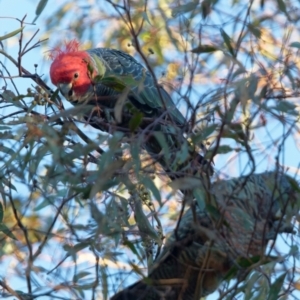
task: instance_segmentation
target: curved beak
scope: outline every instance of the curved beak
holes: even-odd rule
[[[70,94],[71,89],[72,91],[72,83],[61,83],[57,85],[57,86],[62,94],[66,97],[68,97]]]

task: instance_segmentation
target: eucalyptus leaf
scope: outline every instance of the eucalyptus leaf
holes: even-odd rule
[[[199,187],[200,181],[201,180],[193,177],[186,177],[188,176],[181,178],[173,180],[169,185],[172,189],[177,190],[192,190]]]
[[[221,36],[222,36],[226,46],[228,50],[231,54],[231,55],[235,57],[235,54],[231,39],[226,32],[222,29],[220,29]]]
[[[293,42],[288,46],[300,49],[300,42]]]
[[[136,199],[134,202],[135,209],[134,210],[134,217],[135,219],[140,232],[143,236],[145,234],[147,235],[159,243],[160,239],[156,231],[150,223],[142,208],[141,199]]]
[[[4,214],[4,208],[2,203],[0,201],[0,225],[2,223]]]
[[[152,180],[148,177],[143,177],[141,181],[145,186],[146,187],[151,191],[153,195],[159,203],[161,206],[162,204],[161,200],[161,196],[160,192],[154,183],[153,180]]]
[[[6,39],[10,38],[16,35],[22,31],[25,27],[24,25],[23,27],[22,27],[7,34],[3,36],[0,36],[0,41],[2,41]],[[3,95],[5,91],[1,94]]]
[[[198,1],[194,1],[186,4],[180,5],[172,9],[172,17],[177,17],[185,13],[187,13],[193,11],[199,4],[199,2]]]
[[[287,274],[285,271],[283,274],[282,274],[278,277],[276,279],[271,285],[269,293],[269,298],[268,296],[267,300],[277,300],[278,298],[278,296],[283,286],[285,278]]]
[[[34,208],[34,211],[38,211],[52,204],[47,198],[44,198],[42,202]]]
[[[48,0],[40,0],[36,9],[36,16],[32,22],[33,23],[35,23],[38,18],[41,14],[45,8],[48,2]]]
[[[191,52],[194,53],[200,53],[198,54],[205,53],[210,53],[220,50],[216,47],[211,45],[201,45],[197,46],[198,47],[192,49]]]
[[[4,233],[7,236],[15,240],[17,240],[17,239],[10,229],[4,224],[2,224],[4,223],[0,224],[0,231]]]
[[[76,274],[74,274],[73,279],[74,282],[76,282],[80,279],[87,276],[91,275],[91,273],[86,271],[82,271]]]
[[[125,87],[122,92],[118,97],[117,101],[114,108],[114,112],[115,118],[118,123],[120,123],[122,122],[123,108],[127,99],[128,95],[130,91],[130,89],[129,87]]]

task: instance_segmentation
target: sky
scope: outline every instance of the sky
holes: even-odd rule
[[[35,17],[36,1],[31,0],[22,0],[22,6],[19,1],[0,0],[0,36],[7,34],[19,28],[20,28],[20,23],[15,19],[17,18],[21,20],[26,14],[26,20],[29,24],[33,21]],[[35,71],[34,64],[38,64],[38,71],[42,70],[42,69],[45,64],[45,53],[42,52],[46,49],[38,48],[33,51],[28,52],[28,53],[24,58],[24,64],[25,68],[33,72]],[[25,39],[30,37],[37,29],[41,29],[39,33],[35,39],[37,41],[39,36],[43,35],[43,28],[45,28],[43,21],[43,15],[36,21],[36,25],[25,25],[24,33]],[[5,45],[7,46],[11,54],[11,56],[15,57],[18,50],[18,41],[17,37],[13,39],[9,39],[5,40]],[[46,12],[51,13],[51,7],[52,6],[48,5]],[[22,89],[22,83],[20,83],[21,87]],[[23,85],[26,87],[26,84]],[[6,45],[6,41],[8,44]],[[4,18],[9,17],[11,18]]]
[[[17,18],[21,19],[27,14],[26,21],[31,22],[35,17],[35,12],[38,1],[30,0],[21,0],[17,1],[11,0],[0,0],[0,37],[19,28],[19,22],[14,19]],[[29,52],[24,58],[23,64],[26,69],[33,73],[35,69],[34,64],[38,65],[37,70],[38,74],[44,74],[44,78],[51,84],[49,80],[48,73],[50,62],[47,56],[47,47],[43,46]],[[58,0],[51,0],[42,14],[36,22],[36,25],[26,25],[25,38],[29,38],[37,29],[40,29],[38,36],[43,36],[45,27],[43,22],[45,18],[51,15],[55,10],[57,3],[62,2]],[[285,147],[290,150],[285,155],[285,164],[296,167],[300,158],[298,147],[295,143],[294,139],[290,138],[286,142]],[[259,141],[262,140],[270,134],[281,136],[282,131],[275,123],[269,127],[270,132],[262,132],[257,141],[257,147],[263,147],[259,145]],[[18,40],[16,38],[4,41],[5,47],[7,47],[11,56],[15,57],[18,50]],[[16,82],[21,93],[27,91],[28,83],[32,84],[31,80],[23,80],[16,79]],[[258,167],[258,171],[264,171],[271,165],[274,163],[264,159]],[[221,169],[226,166],[231,154],[215,162],[219,165]],[[11,71],[13,76],[18,74],[17,69],[8,62],[7,61],[7,66]],[[240,170],[231,170],[231,176],[239,176]],[[285,243],[281,241],[283,250],[287,250]],[[207,299],[215,300],[215,296],[211,296]],[[18,281],[17,283],[22,287],[23,283]],[[2,83],[0,79],[0,89]],[[2,114],[6,112],[0,112]],[[35,38],[37,41],[38,37]]]

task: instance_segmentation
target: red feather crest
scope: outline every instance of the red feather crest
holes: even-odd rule
[[[50,59],[54,60],[66,54],[80,52],[80,42],[75,39],[74,39],[70,41],[65,41],[64,46],[64,48],[58,46],[51,50],[49,55]]]

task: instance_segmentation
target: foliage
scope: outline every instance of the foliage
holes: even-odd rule
[[[61,1],[53,14],[48,14],[50,1],[39,0],[34,22],[42,20],[41,33],[37,31],[29,37],[26,33],[27,19],[16,20],[16,28],[7,34],[0,31],[0,137],[0,189],[1,199],[0,212],[1,264],[9,269],[0,279],[2,298],[13,296],[18,299],[56,299],[107,299],[117,291],[145,275],[163,244],[163,238],[174,229],[186,202],[179,190],[191,188],[199,206],[203,207],[197,179],[187,176],[171,183],[165,173],[142,149],[137,128],[143,117],[137,113],[130,126],[132,134],[129,138],[122,130],[110,131],[110,135],[93,129],[82,119],[83,109],[68,106],[45,76],[28,71],[24,66],[25,55],[39,47],[49,49],[61,44],[65,36],[79,38],[85,48],[100,46],[122,49],[138,58],[168,90],[188,120],[187,139],[213,163],[216,170],[213,180],[280,168],[296,176],[299,163],[298,141],[299,137],[299,36],[297,29],[299,22],[299,3],[281,0],[263,1],[222,0],[184,1],[104,1]],[[271,249],[276,258],[264,264],[252,262],[244,268],[248,271],[237,280],[226,281],[214,296],[224,299],[283,299],[297,295],[299,277],[298,236],[283,235]],[[18,53],[14,56],[10,54],[8,42],[18,37]],[[177,153],[178,160],[184,159],[187,149],[185,144]],[[164,155],[168,156],[168,145],[162,140]],[[200,149],[200,141],[205,142],[205,149]],[[14,283],[16,278],[21,281],[20,287]],[[293,219],[296,227],[298,223],[297,216]],[[26,87],[19,87],[24,80]]]

